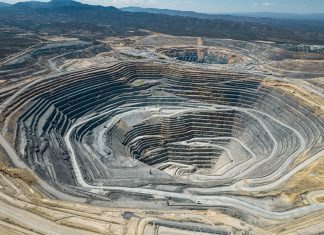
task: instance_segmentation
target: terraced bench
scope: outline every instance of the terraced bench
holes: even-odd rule
[[[22,158],[40,174],[50,180],[71,184],[76,184],[70,161],[71,151],[76,152],[77,162],[85,181],[91,184],[110,185],[143,181],[158,184],[158,180],[153,175],[152,170],[168,183],[173,176],[173,184],[191,185],[197,182],[202,186],[236,181],[247,177],[260,180],[261,184],[270,175],[275,174],[279,177],[283,172],[282,165],[293,161],[304,152],[321,143],[324,131],[324,122],[305,104],[301,104],[294,98],[280,90],[265,85],[260,77],[218,71],[182,69],[171,65],[135,63],[119,63],[105,69],[84,71],[72,73],[36,84],[15,99],[7,109],[3,118],[6,119],[11,112],[20,111],[16,129],[17,140],[15,145]],[[67,139],[74,149],[69,149]],[[133,172],[130,177],[127,172]]]

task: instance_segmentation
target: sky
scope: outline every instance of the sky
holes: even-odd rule
[[[183,10],[190,10],[200,12],[214,13],[257,12],[274,12],[297,13],[324,13],[324,0],[77,0],[83,3],[98,5],[121,7],[132,6],[170,9]],[[28,1],[26,0],[0,0],[1,1],[9,3],[14,3],[20,1]],[[47,0],[39,0],[43,2]]]

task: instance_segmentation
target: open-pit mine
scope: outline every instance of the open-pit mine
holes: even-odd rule
[[[6,234],[246,234],[321,234],[324,230],[324,87],[323,54],[309,48],[301,52],[291,49],[293,45],[260,41],[248,42],[237,40],[171,36],[153,33],[143,36],[121,38],[111,37],[104,40],[90,41],[75,38],[47,36],[15,54],[2,58],[0,62],[0,121],[1,125],[0,210],[0,234]]]

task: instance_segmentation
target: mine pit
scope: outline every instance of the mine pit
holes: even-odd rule
[[[132,7],[120,8],[89,5],[71,0],[53,0],[48,2],[26,1],[11,5],[0,3],[0,234],[101,235],[224,234],[266,235],[283,234],[324,234],[324,192],[323,188],[324,166],[324,33],[314,30],[319,27],[313,14],[304,15],[302,21],[288,19],[284,20],[233,15],[214,15],[184,11],[139,8],[140,12]],[[312,22],[306,19],[311,16]]]
[[[211,48],[161,48],[156,50],[159,53],[161,53],[171,58],[173,58],[180,61],[196,63],[201,64],[232,64],[244,62],[242,56],[226,51],[222,50],[218,50],[214,48],[210,49]]]
[[[79,183],[73,175],[72,169],[80,171],[82,179],[89,184],[115,184],[130,185],[142,179],[155,185],[162,179],[175,181],[185,185],[197,182],[218,184],[219,180],[226,179],[226,183],[249,177],[254,179],[283,174],[282,164],[294,161],[299,154],[320,139],[323,132],[323,124],[309,106],[301,104],[295,96],[290,96],[282,90],[267,86],[262,77],[241,73],[214,72],[201,70],[196,72],[160,64],[119,63],[109,68],[96,71],[74,72],[67,75],[55,77],[55,82],[44,81],[31,87],[9,107],[8,111],[16,108],[30,96],[34,105],[24,108],[18,119],[15,144],[17,151],[23,153],[21,158],[40,175],[49,180],[72,184]],[[71,165],[70,158],[75,158],[77,165]],[[28,138],[27,144],[22,140]]]

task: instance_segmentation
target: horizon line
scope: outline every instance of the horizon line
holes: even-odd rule
[[[260,14],[264,13],[281,14],[302,15],[317,15],[324,14],[324,12],[302,12],[274,11],[240,11],[234,12],[236,11],[230,12],[232,11],[208,12],[189,10],[184,10],[173,8],[165,8],[147,7],[137,6],[131,5],[123,7],[119,7],[112,5],[93,4],[89,3],[84,3],[77,0],[70,0],[73,1],[78,2],[82,4],[84,4],[96,6],[110,7],[114,7],[118,9],[129,8],[133,7],[134,8],[150,9],[165,10],[169,10],[187,12],[192,12],[202,14],[213,14],[211,15],[228,14],[230,15],[235,14]],[[16,3],[27,2],[49,2],[53,0],[36,0],[22,1],[18,1],[14,3],[11,3],[6,0],[2,1],[0,0],[0,3],[5,3],[11,5],[15,5]]]

